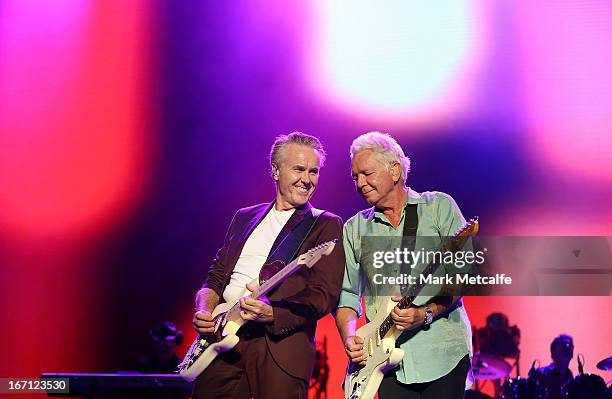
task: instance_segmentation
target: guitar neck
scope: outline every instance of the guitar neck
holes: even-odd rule
[[[401,309],[405,309],[411,306],[414,300],[420,293],[422,291],[426,284],[421,278],[416,283],[410,286],[406,295],[399,301],[397,306]],[[382,338],[395,326],[390,313],[389,313],[379,327],[379,333]],[[439,263],[435,262],[430,262],[421,273],[423,275],[430,275],[434,274],[439,266]],[[449,250],[452,248],[451,244],[457,244],[457,242],[460,237],[453,237],[447,245],[441,245],[439,250]]]
[[[266,281],[250,294],[249,297],[256,300],[265,295],[284,280],[287,277],[297,270],[301,265],[296,259],[287,265],[281,270],[272,276],[270,279]],[[236,298],[231,308],[226,313],[226,318],[233,320],[241,319],[240,314],[240,298]]]
[[[281,270],[275,274],[261,285],[250,295],[252,299],[257,299],[260,297],[265,295],[279,284],[286,278],[295,272],[302,265],[298,261],[298,259],[295,259]]]

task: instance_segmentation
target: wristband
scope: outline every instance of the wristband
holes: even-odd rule
[[[429,305],[424,305],[425,313],[424,325],[430,325],[433,321],[433,312]]]

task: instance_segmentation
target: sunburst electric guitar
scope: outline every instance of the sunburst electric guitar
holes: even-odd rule
[[[215,331],[209,334],[201,335],[196,339],[187,352],[183,361],[178,367],[180,375],[187,381],[192,381],[206,369],[218,354],[228,351],[235,347],[239,340],[238,331],[246,322],[240,315],[240,297],[249,295],[254,300],[262,297],[296,271],[303,266],[310,268],[324,256],[331,254],[338,240],[332,240],[319,245],[299,256],[286,266],[281,260],[263,266],[259,278],[255,279],[250,283],[259,287],[252,293],[245,288],[241,296],[233,301],[220,304],[214,309],[212,315]]]
[[[385,373],[397,366],[404,356],[404,351],[394,345],[402,332],[396,328],[391,316],[391,312],[395,306],[404,309],[412,306],[414,300],[426,284],[414,284],[409,287],[408,295],[403,297],[399,302],[395,302],[389,297],[381,304],[374,319],[357,330],[356,335],[363,338],[366,357],[366,365],[362,367],[350,362],[347,371],[344,382],[345,399],[372,399],[376,394]],[[478,230],[478,217],[475,217],[458,230],[442,247],[442,251],[456,251],[461,249],[468,237],[476,235]],[[423,270],[422,275],[434,274],[440,264],[431,263]]]

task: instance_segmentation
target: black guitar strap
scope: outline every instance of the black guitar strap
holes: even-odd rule
[[[403,234],[401,234],[405,237],[412,237],[416,236],[416,234],[418,227],[418,215],[417,210],[418,204],[407,204],[405,208],[405,217],[403,229]]]
[[[326,211],[317,209],[313,207],[304,215],[304,219],[291,231],[268,257],[266,263],[278,260],[288,263],[294,259],[298,255],[297,252],[312,229],[318,218]]]
[[[402,244],[402,249],[406,248],[410,251],[414,251],[416,240],[416,235],[418,227],[418,215],[417,210],[418,204],[407,204],[405,208]],[[401,274],[411,274],[412,269],[409,264],[401,263]],[[400,290],[403,296],[407,295],[408,285],[403,284]]]

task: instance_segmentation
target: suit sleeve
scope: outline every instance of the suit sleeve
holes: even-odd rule
[[[228,249],[238,217],[239,210],[234,216],[226,233],[222,247],[218,250],[216,255],[213,260],[213,262],[209,268],[207,276],[204,283],[203,288],[207,288],[211,289],[218,294],[219,298],[222,298],[224,289],[229,278],[231,272],[228,268],[228,261],[227,257]]]
[[[331,254],[322,258],[313,267],[306,287],[295,295],[272,303],[274,315],[274,321],[267,326],[269,332],[275,335],[282,335],[309,325],[331,312],[335,308],[338,301],[341,289],[344,270],[345,257],[342,242],[342,222],[339,216],[325,219],[319,236],[316,240],[315,246],[334,239],[338,240]]]

